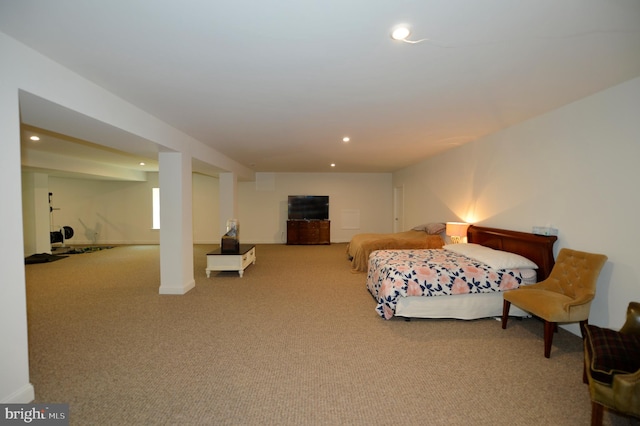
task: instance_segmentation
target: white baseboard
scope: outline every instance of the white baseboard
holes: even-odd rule
[[[121,245],[159,245],[159,242],[156,240],[106,240],[94,241],[75,239],[70,239],[65,241],[65,246],[98,246]],[[54,247],[60,246],[57,243]]]
[[[195,280],[191,280],[191,281],[187,283],[182,287],[170,287],[161,285],[159,290],[159,294],[168,295],[183,295],[195,287]]]
[[[16,391],[5,398],[0,403],[7,404],[23,404],[32,402],[35,398],[35,392],[32,384],[28,383],[21,388]]]

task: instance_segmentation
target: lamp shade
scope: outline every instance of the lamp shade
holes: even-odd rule
[[[467,234],[467,230],[470,224],[462,222],[446,222],[446,235],[448,236],[465,237]]]

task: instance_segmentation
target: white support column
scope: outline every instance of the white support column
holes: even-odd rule
[[[219,205],[220,237],[226,233],[226,221],[229,219],[237,219],[237,175],[234,173],[219,173]],[[240,222],[240,233],[242,226]]]
[[[192,203],[192,169],[190,156],[184,153],[176,152],[160,152],[159,157],[160,217],[160,261],[161,275],[160,294],[168,294],[181,295],[186,293],[195,286],[193,266]]]
[[[29,380],[29,363],[25,281],[25,270],[23,252],[24,244],[21,193],[20,120],[19,114],[18,91],[7,84],[7,79],[4,75],[0,81],[0,143],[2,147],[0,158],[0,198],[4,206],[0,209],[0,221],[3,225],[3,238],[4,244],[0,244],[0,258],[2,258],[2,282],[0,290],[0,334],[2,343],[0,345],[0,403],[28,403],[34,399],[35,391]]]
[[[37,253],[51,253],[50,232],[50,212],[49,197],[48,174],[28,172],[23,174],[22,181],[23,207],[24,237],[25,244],[24,251],[25,257]]]

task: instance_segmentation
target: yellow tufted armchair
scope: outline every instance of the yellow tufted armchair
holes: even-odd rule
[[[626,322],[619,332],[612,330],[591,325],[586,325],[584,331],[585,380],[589,385],[589,389],[592,402],[592,416],[591,425],[602,425],[604,407],[632,416],[640,417],[640,303],[632,302],[628,305]]]
[[[558,323],[580,322],[582,328],[588,321],[591,302],[595,296],[596,285],[599,274],[607,259],[606,255],[583,252],[564,248],[560,251],[554,266],[548,278],[541,282],[532,285],[522,286],[517,289],[504,292],[503,299],[502,329],[506,329],[510,307],[512,303],[522,309],[544,320],[544,357],[549,358],[554,334]]]

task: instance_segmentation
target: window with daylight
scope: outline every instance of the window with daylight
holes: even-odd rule
[[[160,229],[160,195],[159,188],[152,188],[152,208],[153,212],[152,223],[152,229]]]

